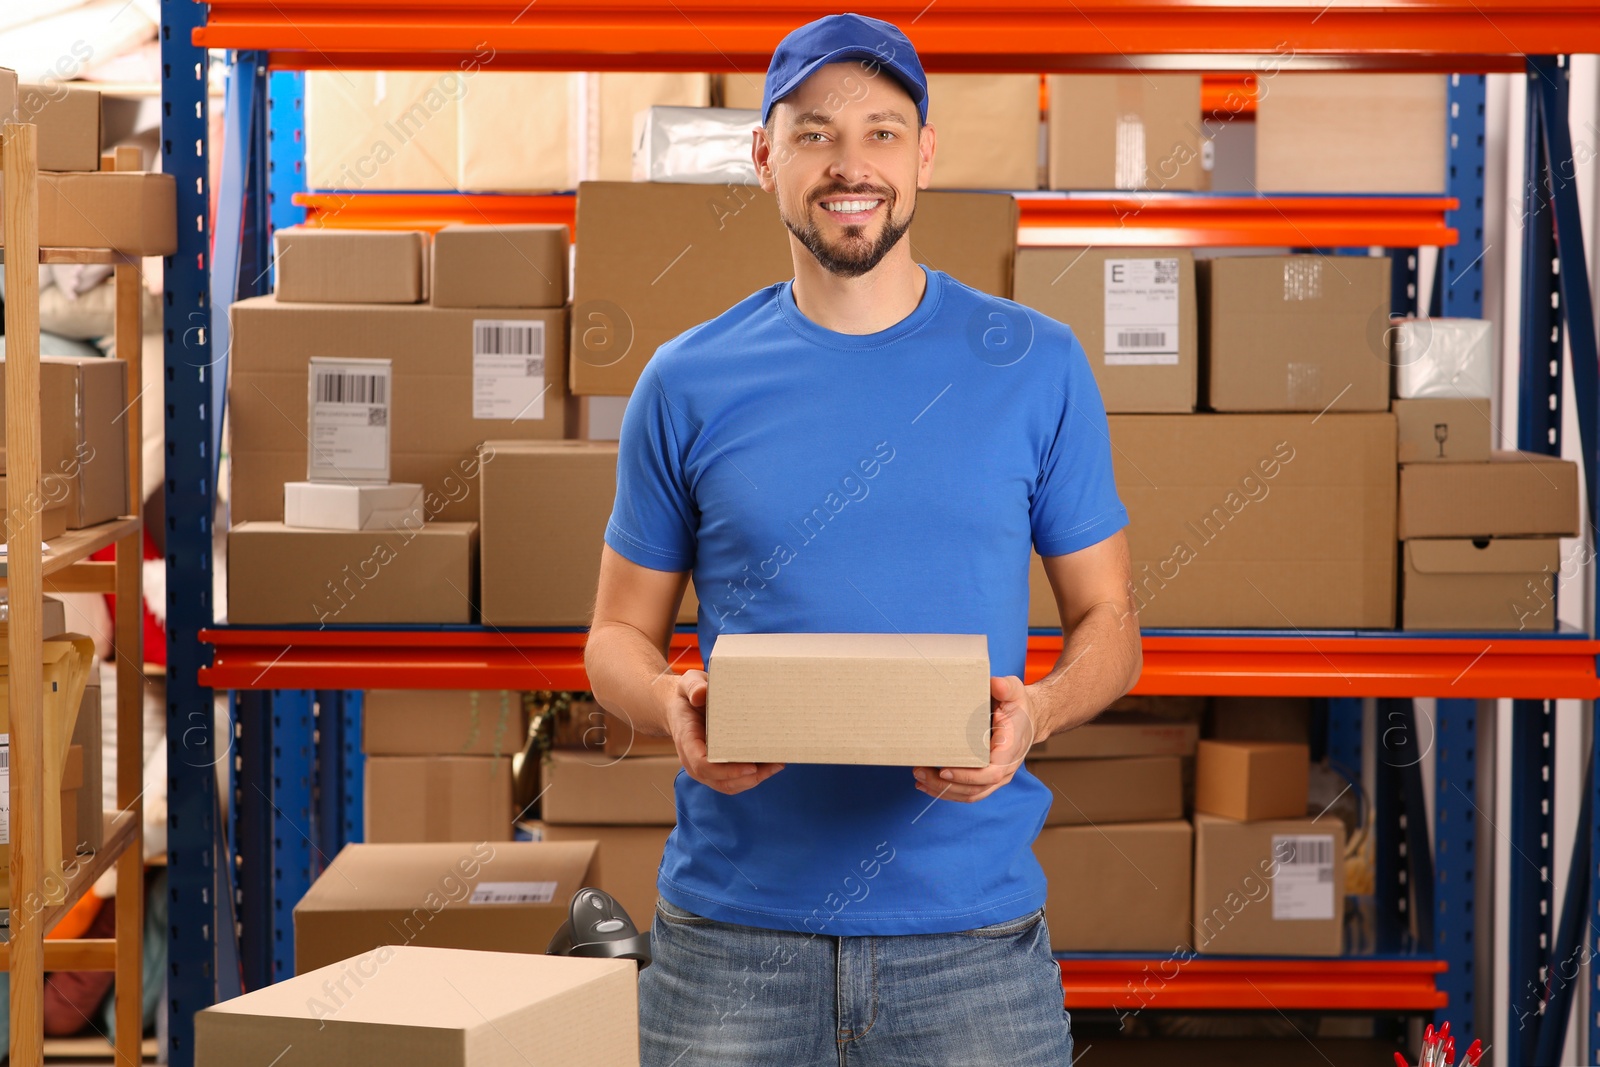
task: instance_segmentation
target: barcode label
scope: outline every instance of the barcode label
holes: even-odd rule
[[[1149,330],[1145,331],[1119,331],[1116,336],[1116,344],[1121,348],[1136,347],[1165,347],[1168,343],[1168,333],[1164,330]]]
[[[9,747],[0,750],[0,771],[9,771]]]
[[[389,432],[392,367],[388,359],[346,359],[334,357],[311,357],[310,367],[308,480],[356,483],[388,480],[390,448]]]
[[[1333,838],[1329,836],[1276,836],[1274,840],[1274,849],[1280,864],[1289,865],[1311,864],[1320,865],[1331,865],[1333,861]]]
[[[545,322],[538,320],[473,320],[474,419],[519,420],[543,420],[545,404]]]
[[[1107,365],[1177,364],[1179,351],[1179,260],[1174,257],[1163,258],[1107,259],[1104,264],[1104,361]]]
[[[518,356],[543,355],[542,322],[522,321],[496,321],[474,320],[474,355],[511,355]]]
[[[1277,866],[1273,881],[1273,920],[1332,920],[1334,916],[1334,897],[1336,886],[1336,856],[1333,835],[1272,835],[1272,856]]]
[[[557,885],[556,881],[537,881],[533,882],[482,882],[475,886],[470,900],[470,904],[544,904],[553,901]]]
[[[381,405],[388,403],[388,383],[385,376],[319,371],[316,377],[316,399],[318,403]]]

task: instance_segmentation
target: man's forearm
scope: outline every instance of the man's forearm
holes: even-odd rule
[[[638,630],[625,624],[608,624],[591,629],[585,651],[585,665],[596,701],[611,714],[628,722],[641,734],[663,736],[671,733],[665,715],[668,692],[678,683],[660,649]]]
[[[1035,741],[1086,723],[1130,689],[1140,674],[1142,653],[1137,624],[1112,604],[1100,604],[1089,611],[1065,637],[1061,656],[1049,675],[1028,687],[1036,719]]]

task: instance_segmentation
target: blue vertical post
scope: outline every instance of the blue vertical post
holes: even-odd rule
[[[231,694],[238,726],[235,786],[230,811],[236,859],[238,916],[240,927],[240,957],[244,987],[250,991],[271,984],[273,977],[271,944],[273,884],[272,815],[271,796],[257,785],[269,782],[271,727],[269,711],[272,693],[248,690]]]
[[[317,734],[315,780],[317,820],[314,837],[318,854],[313,856],[313,874],[320,874],[346,843],[360,839],[362,815],[361,806],[362,756],[360,748],[360,723],[362,695],[360,691],[320,690],[316,692]]]
[[[306,190],[304,102],[305,73],[298,71],[275,71],[268,74],[267,90],[268,94],[266,139],[267,151],[268,224],[271,231],[300,224],[305,220],[305,209],[293,203],[293,194]]]
[[[1516,700],[1512,718],[1511,785],[1511,813],[1508,837],[1511,845],[1507,974],[1509,981],[1507,1035],[1499,1060],[1507,1067],[1536,1067],[1535,1052],[1545,1009],[1547,957],[1552,943],[1553,887],[1552,882],[1554,702]]]
[[[1460,206],[1447,213],[1447,224],[1458,231],[1458,243],[1442,249],[1437,273],[1441,280],[1442,312],[1443,316],[1477,318],[1482,316],[1483,294],[1484,220],[1486,101],[1485,75],[1457,74],[1449,76],[1448,96],[1447,193],[1458,200]]]
[[[1477,701],[1440,699],[1436,702],[1434,828],[1434,953],[1449,965],[1437,984],[1449,997],[1449,1009],[1436,1015],[1436,1023],[1448,1019],[1462,1051],[1475,1037],[1476,940],[1475,935],[1477,840]]]
[[[350,691],[345,693],[344,710],[343,758],[341,782],[343,793],[341,808],[344,822],[342,829],[342,843],[360,842],[364,840],[364,756],[362,748],[364,706],[364,691]]]
[[[306,690],[273,691],[267,718],[270,722],[269,775],[273,889],[271,903],[271,979],[275,982],[295,974],[293,911],[313,881],[312,796],[313,760],[313,692]],[[261,788],[253,782],[247,782],[244,789]]]

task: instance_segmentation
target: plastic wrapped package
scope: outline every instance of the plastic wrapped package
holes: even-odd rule
[[[760,111],[743,109],[656,106],[637,112],[634,122],[633,180],[691,183],[755,185],[757,180],[751,155],[752,144],[751,131],[760,124]]]
[[[1468,397],[1485,398],[1491,395],[1494,348],[1491,321],[1461,318],[1407,319],[1394,320],[1390,331],[1393,343],[1391,358],[1396,369],[1395,396],[1403,399]]]

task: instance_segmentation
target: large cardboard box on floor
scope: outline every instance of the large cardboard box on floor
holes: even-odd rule
[[[641,182],[586,182],[578,189],[576,262],[574,279],[571,389],[578,395],[627,395],[656,348],[691,327],[719,315],[755,291],[794,276],[787,231],[778,215],[774,198],[755,187]],[[1018,211],[1013,198],[992,194],[924,191],[918,195],[916,222],[909,234],[915,259],[993,295],[1010,297]]]
[[[1033,190],[1039,188],[1041,147],[1040,80],[1037,74],[932,74],[928,76],[929,124],[935,128],[937,144],[931,187],[939,189]]]
[[[1289,256],[1240,255],[1201,260],[1199,274],[1207,360],[1203,401],[1216,411],[1387,412],[1390,398],[1389,312],[1391,263],[1387,257],[1299,255]]]
[[[1556,624],[1555,593],[1561,566],[1559,538],[1497,538],[1489,539],[1413,539],[1402,543],[1401,625],[1404,630],[1448,630],[1452,629],[1552,631]]]
[[[1345,827],[1336,816],[1245,823],[1198,813],[1194,818],[1195,856],[1193,945],[1200,953],[1331,956],[1340,955],[1343,945],[1344,865]]]
[[[295,966],[299,974],[388,945],[475,949],[519,953],[544,953],[552,934],[567,920],[570,897],[591,881],[597,846],[594,842],[524,843],[478,841],[417,844],[351,844],[344,847],[294,908]]]
[[[1045,820],[1045,826],[1097,825],[1107,823],[1160,821],[1183,817],[1182,772],[1179,756],[1106,759],[1028,759],[1026,768],[1050,789],[1054,800]]]
[[[27,83],[18,85],[18,103],[19,120],[36,126],[38,168],[42,171],[95,171],[99,169],[101,140],[101,92],[95,89],[55,81],[47,84]]]
[[[1054,951],[1172,952],[1189,946],[1191,918],[1192,829],[1187,821],[1171,821],[1044,828],[1032,846],[1048,880],[1046,918]]]
[[[119,418],[127,408],[127,367],[123,361],[105,358],[44,356],[40,358],[41,468],[41,495],[44,502],[65,504],[65,515],[45,519],[48,525],[63,519],[66,529],[81,529],[128,513],[126,430]],[[0,380],[0,433],[4,433],[4,383]],[[6,500],[7,511],[25,503]]]
[[[431,302],[437,307],[561,307],[566,299],[569,245],[567,227],[561,224],[522,224],[476,225],[454,224],[439,230],[433,237]]]
[[[366,759],[364,786],[365,840],[370,843],[477,841],[511,841],[514,821],[511,755],[499,756],[373,756]]]
[[[520,692],[504,690],[422,690],[372,689],[365,692],[362,710],[362,752],[369,756],[402,756],[453,755],[506,756],[521,750],[527,735],[527,719]]]
[[[274,232],[275,296],[284,302],[409,304],[427,298],[428,260],[428,235],[422,231],[356,230],[292,226]]]
[[[1252,741],[1224,741],[1207,739],[1199,742],[1196,758],[1195,811],[1246,821],[1302,817],[1306,812],[1309,790],[1309,749],[1304,744]]]
[[[1015,299],[1070,326],[1084,349],[1108,412],[1191,412],[1196,406],[1199,356],[1194,255],[1186,250],[1026,248],[1017,252]]]
[[[718,762],[857,764],[941,767],[987,767],[991,713],[989,659],[985,635],[949,634],[800,633],[796,634],[723,634],[716,642],[707,668],[711,679],[705,717],[709,761]]]
[[[594,752],[556,750],[549,753],[543,765],[542,820],[550,824],[648,825],[669,826],[676,823],[675,780],[683,765],[676,755],[617,758]]]
[[[478,531],[476,523],[439,522],[388,531],[332,531],[290,528],[279,522],[245,522],[228,531],[229,620],[235,623],[277,624],[424,623],[471,623],[473,616]]]
[[[413,305],[340,305],[283,303],[269,296],[237,302],[229,309],[232,329],[229,408],[232,430],[232,516],[235,522],[283,518],[283,484],[305,479],[309,357],[336,352],[342,357],[390,359],[392,370],[391,427],[391,480],[422,484],[427,520],[477,520],[478,445],[486,439],[561,439],[575,423],[575,404],[566,394],[565,309],[458,309]]]
[[[1493,448],[1494,432],[1488,398],[1450,398],[1395,399],[1390,407],[1397,419],[1397,457],[1400,464],[1438,462],[1488,462]]]
[[[1143,626],[1392,627],[1395,602],[1395,427],[1391,414],[1328,414],[1315,419],[1309,415],[1110,416],[1115,478],[1131,519],[1128,530],[1136,604]]]
[[[1447,76],[1438,74],[1275,72],[1272,77],[1259,79],[1255,112],[1255,186],[1259,192],[1400,193],[1441,193],[1445,191],[1448,108]]]
[[[1199,732],[1198,723],[1173,721],[1135,712],[1106,711],[1098,718],[1073,729],[1056,734],[1032,746],[1027,758],[1109,758],[1143,756],[1191,756],[1195,753]]]
[[[1048,104],[1047,187],[1059,190],[1138,190],[1161,191],[1202,190],[1209,187],[1209,170],[1205,164],[1200,75],[1138,74],[1055,74],[1047,76]]]
[[[531,821],[519,824],[519,831],[526,832],[531,840],[548,842],[592,840],[598,843],[592,884],[613,896],[623,906],[639,931],[649,931],[657,897],[658,876],[665,844],[673,828],[664,826],[572,825]]]
[[[481,84],[482,75],[474,69],[446,71],[379,71],[345,70],[311,71],[306,74],[304,94],[306,183],[310,189],[350,193],[390,190],[453,190],[458,188],[458,100]]]
[[[1578,536],[1579,530],[1578,464],[1538,453],[1494,451],[1484,463],[1435,463],[1405,464],[1400,468],[1398,534],[1401,539]]]
[[[277,1058],[305,1067],[384,1067],[399,1063],[425,1063],[442,1067],[533,1067],[538,1064],[560,1064],[564,1067],[635,1067],[639,1061],[637,966],[633,961],[562,957],[498,951],[458,951],[402,946],[382,949],[308,971],[200,1011],[195,1018],[195,1067],[229,1067]]]

